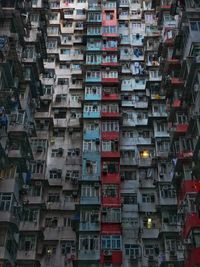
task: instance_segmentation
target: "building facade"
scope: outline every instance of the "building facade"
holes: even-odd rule
[[[200,267],[200,152],[200,13],[200,5],[198,0],[34,0],[0,0],[0,196],[0,266],[5,267]]]

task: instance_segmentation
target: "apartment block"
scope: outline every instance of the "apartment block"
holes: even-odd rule
[[[200,5],[199,0],[0,0],[0,267],[196,267],[200,265],[200,113]]]

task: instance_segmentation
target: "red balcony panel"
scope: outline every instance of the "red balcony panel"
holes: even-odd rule
[[[118,196],[114,197],[102,197],[102,204],[105,205],[120,205],[121,203],[121,198]]]
[[[101,157],[104,158],[119,158],[120,156],[120,152],[118,151],[107,151],[105,152],[101,152]]]
[[[103,16],[102,25],[103,26],[117,26],[117,20],[116,19],[110,20],[103,19],[105,18]]]
[[[177,66],[181,64],[181,61],[178,59],[167,59],[167,63],[171,66]]]
[[[120,184],[120,175],[121,174],[117,173],[112,174],[109,173],[107,174],[106,175],[102,174],[101,179],[102,184]]]
[[[161,5],[161,10],[170,10],[171,9],[171,5]]]
[[[176,155],[178,159],[183,160],[187,160],[192,158],[193,156],[193,152],[192,151],[182,152],[182,151],[176,154]]]
[[[110,258],[111,262],[109,263],[112,263],[114,265],[121,265],[122,263],[122,252],[121,250],[119,251],[112,251]],[[108,261],[106,259],[107,255],[106,257],[103,251],[102,251],[100,259],[100,263],[103,264]]]
[[[111,235],[116,234],[121,235],[122,231],[122,229],[121,224],[111,223],[104,223],[106,224],[102,224],[101,229],[101,234],[113,234]]]
[[[183,79],[175,78],[171,78],[171,85],[174,86],[183,86],[184,84],[184,80]]]
[[[190,232],[193,228],[200,228],[200,219],[197,213],[189,213],[186,218],[183,230],[183,237],[186,238],[187,238]]]
[[[185,260],[184,267],[197,267],[197,264],[199,267],[200,263],[200,248],[194,248],[192,249],[191,249],[189,253],[187,254],[189,254],[187,259]]]
[[[116,47],[110,48],[112,47],[104,47],[103,46],[102,51],[118,51],[118,48]]]
[[[179,194],[179,204],[184,199],[186,194],[189,193],[194,193],[200,191],[200,182],[198,182],[190,180],[183,180],[181,186],[181,190]]]
[[[186,123],[182,124],[178,124],[176,127],[175,132],[178,133],[186,133],[188,130],[189,125]]]
[[[115,94],[114,93],[112,94],[111,94],[107,93],[109,94],[103,93],[102,98],[102,100],[106,100],[110,101],[115,100],[113,101],[120,100],[120,98],[119,94]]]
[[[112,261],[113,265],[118,265],[122,264],[122,251],[113,251],[112,256]]]
[[[106,63],[101,63],[101,65],[107,67],[108,66],[113,67],[111,66],[115,67],[121,65],[117,62],[104,62]]]
[[[111,131],[113,132],[102,132],[101,135],[101,139],[104,140],[118,140],[119,138],[119,132],[115,131]]]
[[[172,107],[175,108],[180,108],[181,106],[181,102],[182,104],[181,100],[177,99],[178,100],[174,100],[172,104]]]
[[[174,44],[174,39],[172,38],[168,38],[164,41],[164,45],[165,44],[168,46],[172,47]]]
[[[113,118],[111,119],[116,118],[120,117],[120,113],[118,112],[101,112],[101,117],[109,118]]]
[[[103,33],[102,36],[105,37],[119,37],[119,34],[117,33]]]
[[[106,203],[102,203],[102,207],[107,208],[105,207],[112,208],[121,208],[121,200],[120,203],[114,204],[110,203],[112,204]]]
[[[105,83],[118,83],[119,81],[119,79],[117,78],[102,78],[102,82]]]

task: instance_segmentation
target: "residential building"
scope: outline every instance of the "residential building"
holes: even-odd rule
[[[2,0],[0,4],[0,210],[0,266],[5,267],[127,267],[200,267],[200,243],[199,239],[200,219],[200,185],[199,181],[200,165],[200,60],[199,56],[200,36],[200,5],[198,0],[106,0]]]

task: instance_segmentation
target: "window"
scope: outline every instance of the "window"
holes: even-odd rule
[[[46,217],[45,220],[45,227],[56,228],[58,224],[58,217]]]
[[[81,197],[99,197],[99,188],[96,188],[90,185],[82,185],[81,190]]]
[[[170,147],[170,145],[169,141],[167,141],[157,140],[157,146],[158,152],[168,152]]]
[[[25,208],[23,211],[23,220],[27,222],[33,222],[37,223],[39,212],[39,210],[30,208]]]
[[[39,161],[35,161],[30,163],[30,167],[31,173],[36,174],[43,174],[45,170],[45,161],[37,160]]]
[[[11,207],[12,199],[12,194],[10,193],[1,193],[0,196],[0,210],[3,211],[9,211]]]
[[[60,197],[59,193],[49,193],[48,196],[48,200],[46,201],[51,202],[59,202],[60,201]]]
[[[148,194],[142,194],[142,202],[145,203],[155,203],[155,195],[152,193]]]
[[[51,153],[51,157],[62,157],[63,155],[63,148],[59,148],[57,149],[52,149]]]
[[[68,157],[75,158],[80,156],[80,149],[78,148],[74,148],[76,149],[68,149],[67,156]]]
[[[122,196],[123,200],[123,204],[127,204],[125,205],[129,204],[127,205],[133,204],[137,204],[137,194],[125,193],[127,194],[123,193]]]
[[[101,248],[104,250],[108,249],[109,251],[109,249],[116,250],[120,250],[121,248],[121,236],[115,235],[117,236],[113,235],[102,235],[101,240]]]
[[[95,161],[89,160],[84,161],[86,162],[86,174],[89,175],[93,175],[97,173],[97,162]]]
[[[200,21],[190,21],[190,25],[191,31],[200,31]]]
[[[118,197],[118,189],[117,185],[107,184],[102,186],[102,191],[103,197],[110,197],[114,198]]]
[[[88,251],[94,251],[99,249],[99,237],[95,235],[80,235],[79,240],[79,250]]]
[[[83,151],[86,152],[86,151],[89,152],[89,151],[92,152],[99,151],[99,147],[96,141],[90,140],[92,141],[84,141],[83,144]]]
[[[102,128],[103,132],[106,132],[119,131],[119,122],[117,121],[104,121],[106,122],[102,122]]]
[[[157,131],[160,132],[165,132],[167,129],[167,123],[165,122],[161,122],[157,123]]]
[[[50,170],[49,174],[49,178],[52,179],[61,179],[62,177],[62,170],[60,169],[52,169],[54,170]]]
[[[118,151],[119,146],[118,144],[118,140],[114,140],[116,141],[102,141],[102,150],[103,152],[107,152],[111,151],[114,152]]]
[[[80,222],[83,223],[99,223],[99,211],[94,211],[96,210],[91,211],[86,210],[82,211],[81,210],[80,218]]]
[[[40,14],[31,14],[30,17],[30,21],[33,22],[39,22],[39,18],[40,20],[39,15]]]
[[[25,235],[27,236],[22,235],[21,237],[20,235],[19,248],[20,250],[29,251],[31,251],[35,249],[36,241],[36,236],[30,235]]]
[[[137,176],[136,171],[122,171],[121,174],[121,179],[124,180],[136,180],[137,178]]]
[[[65,256],[70,253],[74,251],[72,250],[75,249],[75,242],[72,240],[68,240],[66,241],[61,241],[61,253],[64,257]]]
[[[164,198],[175,198],[176,196],[176,192],[172,185],[168,184],[169,185],[165,185],[161,186],[161,196]]]
[[[121,209],[119,208],[103,208],[102,213],[102,221],[104,222],[108,222],[112,223],[116,222],[117,223],[121,222]]]
[[[125,251],[125,255],[127,256],[131,256],[137,258],[139,257],[141,253],[139,245],[131,244],[126,244],[124,245]]]
[[[112,174],[120,172],[119,171],[119,163],[114,161],[103,161],[102,166],[102,171],[104,175],[108,174]]]

